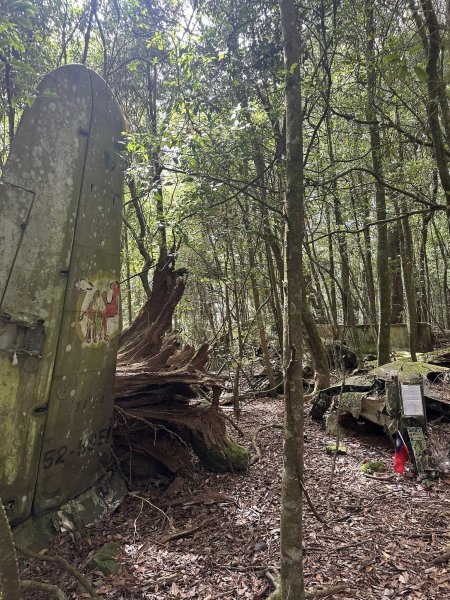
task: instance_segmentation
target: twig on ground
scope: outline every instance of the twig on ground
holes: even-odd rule
[[[231,496],[218,492],[209,492],[207,491],[202,493],[185,495],[180,497],[163,501],[162,506],[166,508],[179,505],[188,506],[199,504],[231,503],[236,503],[236,499]]]
[[[323,518],[318,512],[313,503],[310,497],[307,489],[302,478],[300,477],[299,476],[299,481],[306,499],[308,505],[316,518],[320,523],[324,524],[328,522],[328,520]]]
[[[43,555],[39,554],[15,544],[15,548],[22,556],[33,559],[36,559],[43,562],[51,562],[58,563],[64,567],[68,572],[74,576],[87,593],[89,593],[92,598],[98,598],[97,593],[88,580],[78,569],[71,564],[62,556],[52,555],[47,554]]]
[[[164,517],[166,519],[170,522],[170,520],[167,514],[161,509],[149,501],[149,500],[135,492],[128,492],[128,495],[135,498],[139,499],[144,502],[148,504],[153,508],[160,512]]]
[[[170,541],[186,537],[196,532],[212,522],[217,519],[214,515],[213,517],[206,519],[200,523],[187,528],[170,533],[162,537],[159,541],[162,543],[166,543]]]
[[[181,577],[181,573],[174,573],[169,575],[168,575],[158,578],[154,583],[154,587],[161,587],[173,582]]]
[[[327,588],[306,591],[305,598],[317,598],[321,597],[322,598],[331,595],[339,593],[348,590],[348,584],[344,583],[338,583],[338,584],[331,586]]]
[[[380,481],[384,482],[388,482],[393,481],[393,477],[392,476],[384,477],[380,477],[366,473],[363,473],[364,477]]]

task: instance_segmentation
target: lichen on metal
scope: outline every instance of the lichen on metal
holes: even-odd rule
[[[421,427],[406,427],[408,434],[412,452],[412,457],[414,461],[418,474],[420,478],[426,478],[426,472],[429,468],[427,462],[427,458],[425,454],[427,445],[423,430]]]
[[[13,142],[0,187],[0,390],[0,491],[10,520],[14,523],[57,507],[88,489],[103,477],[109,467],[114,379],[118,335],[121,327],[119,275],[123,173],[120,156],[120,146],[124,123],[120,109],[105,81],[94,72],[81,65],[68,65],[51,72],[40,82],[34,104],[24,112]]]
[[[361,413],[362,404],[363,400],[367,394],[364,392],[346,392],[341,395],[339,402],[339,410],[351,413],[354,418],[358,418]]]

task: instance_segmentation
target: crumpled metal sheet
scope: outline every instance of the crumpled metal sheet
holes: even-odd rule
[[[347,392],[343,393],[340,399],[339,406],[340,410],[351,413],[354,418],[358,418],[361,414],[362,406],[363,399],[367,396],[367,392]]]

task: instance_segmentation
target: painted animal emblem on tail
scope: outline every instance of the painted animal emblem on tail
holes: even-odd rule
[[[79,315],[77,327],[77,331],[80,338],[87,344],[98,344],[102,342],[106,342],[120,330],[120,287],[118,282],[103,277],[92,280],[94,281],[81,280],[77,282],[76,286],[81,292],[79,304]]]
[[[103,339],[107,342],[109,338],[108,333],[108,320],[117,316],[119,312],[119,304],[120,290],[119,283],[114,281],[110,283],[110,287],[112,294],[111,300],[108,302],[108,296],[106,291],[102,292],[101,296],[104,303],[104,310],[102,316],[102,327]]]

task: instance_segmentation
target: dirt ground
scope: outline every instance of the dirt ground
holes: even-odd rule
[[[128,497],[114,513],[86,530],[62,535],[54,539],[50,551],[63,556],[84,572],[90,554],[108,541],[120,542],[119,570],[109,578],[95,571],[90,576],[99,597],[117,600],[140,599],[152,600],[193,598],[198,600],[241,599],[264,600],[273,588],[266,575],[268,567],[277,565],[279,560],[279,515],[282,466],[282,431],[270,427],[258,437],[263,459],[251,466],[247,474],[210,474],[197,465],[189,477],[179,479],[169,492],[137,493]],[[397,475],[392,469],[393,449],[385,436],[355,431],[343,440],[349,454],[337,458],[334,480],[329,497],[329,522],[324,526],[305,507],[304,564],[306,588],[311,589],[346,581],[349,590],[332,597],[344,600],[364,599],[443,600],[450,597],[450,574],[448,567],[450,544],[450,481],[440,480],[427,490],[414,478]],[[306,485],[320,513],[325,514],[332,460],[326,453],[326,445],[333,441],[318,424],[307,419],[305,449]],[[261,399],[244,405],[240,424],[247,437],[236,439],[250,448],[252,432],[260,425],[282,423],[283,400]],[[33,561],[22,576],[58,584],[70,598],[87,598],[70,575],[52,564]],[[388,469],[376,478],[364,476],[357,468],[367,460],[381,460]],[[46,598],[45,593],[27,592],[26,599]]]

